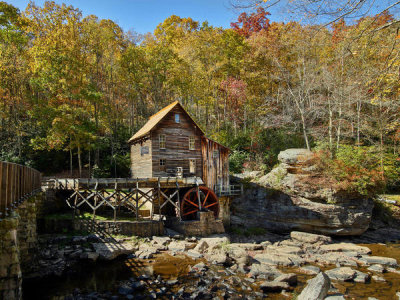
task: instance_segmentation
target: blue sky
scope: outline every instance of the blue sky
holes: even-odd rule
[[[174,14],[183,17],[190,17],[195,20],[202,22],[206,20],[213,26],[228,28],[231,22],[237,20],[238,12],[231,8],[229,0],[79,0],[62,0],[64,1],[55,0],[56,3],[64,3],[72,5],[82,11],[84,15],[94,14],[103,19],[110,19],[114,21],[125,30],[133,30],[140,33],[152,32],[156,27],[160,23],[168,17]],[[22,10],[24,10],[29,2],[29,0],[4,0]],[[34,1],[36,5],[42,6],[45,1],[43,0]]]
[[[230,27],[230,23],[236,21],[240,11],[233,9],[230,4],[230,0],[55,0],[56,3],[65,3],[80,9],[84,16],[93,14],[102,19],[111,19],[125,30],[132,30],[140,33],[153,32],[157,25],[173,14],[183,17],[190,17],[196,21],[202,22],[207,20],[213,26],[226,28]],[[299,20],[299,16],[293,16],[280,6],[274,7],[267,10],[272,14],[268,17],[272,21],[281,21],[285,22],[289,21],[293,18]],[[395,0],[375,0],[370,8],[369,14],[374,14],[386,7]],[[21,11],[25,9],[30,0],[4,0],[7,2],[19,8]],[[316,20],[311,20],[303,19],[302,21],[307,23],[315,21],[323,23],[327,21],[323,17]],[[42,6],[45,0],[34,0],[37,5]],[[287,0],[282,0],[283,4]]]

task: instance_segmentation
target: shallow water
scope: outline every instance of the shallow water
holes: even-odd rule
[[[100,262],[96,264],[81,264],[72,272],[62,276],[37,280],[25,280],[23,284],[23,295],[24,300],[43,299],[61,299],[65,296],[73,293],[74,289],[78,288],[82,292],[90,293],[94,291],[102,293],[108,291],[118,295],[117,290],[121,282],[137,277],[143,274],[161,276],[165,280],[180,278],[181,285],[174,287],[175,291],[184,285],[189,291],[196,288],[194,283],[200,280],[188,274],[190,267],[201,261],[192,259],[184,255],[172,256],[166,253],[162,253],[149,260],[127,259],[121,259],[110,262]],[[388,282],[376,282],[372,279],[370,283],[344,283],[334,282],[334,286],[342,293],[348,295],[352,299],[366,299],[371,296],[380,299],[396,299],[396,292],[400,291],[400,274],[394,273],[377,274],[384,277]],[[396,258],[400,263],[400,244],[366,244],[372,251],[372,255]],[[298,274],[298,284],[294,292],[299,294],[308,280],[314,276]],[[218,281],[228,280],[231,276],[225,272],[223,267],[212,266],[211,270],[218,274]],[[236,289],[240,295],[252,294],[252,291],[244,290],[239,285]],[[284,299],[283,294],[269,294],[268,299]],[[260,282],[247,285],[257,291]],[[292,268],[285,268],[285,272],[298,272]],[[234,274],[243,280],[244,275]],[[361,271],[368,273],[365,267]]]

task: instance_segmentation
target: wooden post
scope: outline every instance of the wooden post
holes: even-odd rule
[[[197,196],[199,207],[199,211],[203,210],[202,209],[201,200],[200,198],[199,185],[197,181],[197,177],[196,176],[195,182],[196,186],[196,190]]]
[[[179,188],[179,184],[177,179],[176,177],[176,181],[177,195],[177,209],[179,221],[182,221],[180,207],[180,201]]]
[[[138,196],[139,192],[138,192],[139,190],[138,177],[136,179],[136,196],[135,200],[136,204],[136,218],[137,222],[139,218],[139,200]]]

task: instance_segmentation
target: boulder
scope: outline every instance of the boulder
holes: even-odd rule
[[[262,275],[263,278],[270,280],[272,280],[282,275],[283,273],[279,270],[273,266],[264,264],[258,264],[254,263],[256,264],[252,264],[250,269],[249,276],[253,277],[257,277],[261,275]]]
[[[241,248],[248,251],[263,250],[263,244],[244,243],[232,243],[228,245],[232,248],[237,247],[237,248]],[[271,243],[269,242],[268,242],[269,244]]]
[[[135,244],[127,242],[128,243],[92,243],[95,252],[99,255],[99,259],[104,260],[112,260],[121,255],[124,255],[129,254],[137,250],[137,246]]]
[[[379,282],[386,282],[385,278],[381,277],[382,276],[373,275],[372,278],[374,281]]]
[[[319,273],[321,272],[319,271],[321,271],[319,267],[310,265],[308,266],[304,266],[299,269],[300,272],[310,275],[315,275]]]
[[[356,273],[356,275],[354,279],[354,282],[362,283],[366,283],[366,282],[370,281],[370,275],[357,270]]]
[[[322,272],[312,279],[308,280],[306,287],[305,287],[297,298],[297,300],[323,300],[326,296],[329,290],[331,284],[329,277],[324,273]]]
[[[302,243],[316,244],[317,243],[322,244],[331,243],[332,241],[331,237],[327,236],[314,234],[303,232],[295,231],[290,232],[290,237],[294,240],[296,240]]]
[[[297,275],[294,273],[289,273],[287,274],[283,274],[274,279],[274,281],[281,282],[285,282],[289,284],[291,286],[295,286],[297,283]]]
[[[204,253],[209,247],[208,243],[204,240],[201,240],[196,246],[193,250],[200,253]]]
[[[171,240],[171,238],[167,236],[154,236],[152,237],[153,243],[164,246],[168,244]]]
[[[323,245],[319,247],[319,251],[322,252],[355,252],[357,256],[358,255],[364,255],[369,254],[372,252],[371,251],[368,247],[362,246],[357,245],[352,243],[335,243],[337,244],[333,244]]]
[[[356,271],[349,267],[341,267],[333,269],[332,269],[325,272],[328,277],[332,280],[345,281],[353,281],[353,280],[357,275],[357,271]]]
[[[260,262],[260,263],[279,266],[299,266],[305,262],[306,261],[299,256],[294,254],[276,253],[261,253],[256,255],[255,254],[254,259]]]
[[[383,266],[379,264],[375,264],[367,268],[370,271],[378,273],[382,273],[387,272],[387,269]]]
[[[373,200],[356,193],[351,193],[334,186],[331,178],[327,178],[316,166],[317,159],[310,151],[303,149],[290,149],[280,153],[280,164],[269,173],[262,177],[254,180],[245,191],[243,195],[234,199],[232,205],[236,213],[231,219],[231,224],[236,226],[263,227],[271,231],[283,232],[298,231],[309,232],[327,235],[360,235],[367,230],[372,216]],[[305,243],[312,243],[313,239],[318,237],[308,236],[309,240],[304,240]],[[253,217],[257,212],[257,218]],[[300,238],[301,234],[297,234]]]
[[[364,263],[369,265],[372,264],[378,264],[387,266],[396,267],[397,265],[397,260],[393,258],[384,257],[376,256],[362,256],[359,260]]]
[[[205,242],[208,246],[212,248],[212,247],[223,244],[229,244],[230,242],[229,238],[227,236],[215,235],[209,237],[200,239],[199,243],[197,244],[202,244],[200,243]]]
[[[273,245],[267,246],[266,250],[267,250],[268,253],[275,254],[279,254],[277,255],[284,254],[289,254],[300,255],[304,254],[304,250],[297,246],[275,245],[275,244]]]

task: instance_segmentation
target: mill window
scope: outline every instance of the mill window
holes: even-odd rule
[[[159,162],[160,171],[165,171],[166,169],[166,159],[160,159]]]
[[[179,114],[175,114],[175,121],[176,123],[180,123],[180,115]]]
[[[162,149],[166,149],[166,136],[163,134],[162,133],[159,137],[159,148]]]
[[[189,162],[189,171],[191,174],[195,174],[196,172],[196,160],[194,159],[190,159]]]
[[[195,150],[195,138],[194,136],[190,136],[189,139],[189,150]]]

